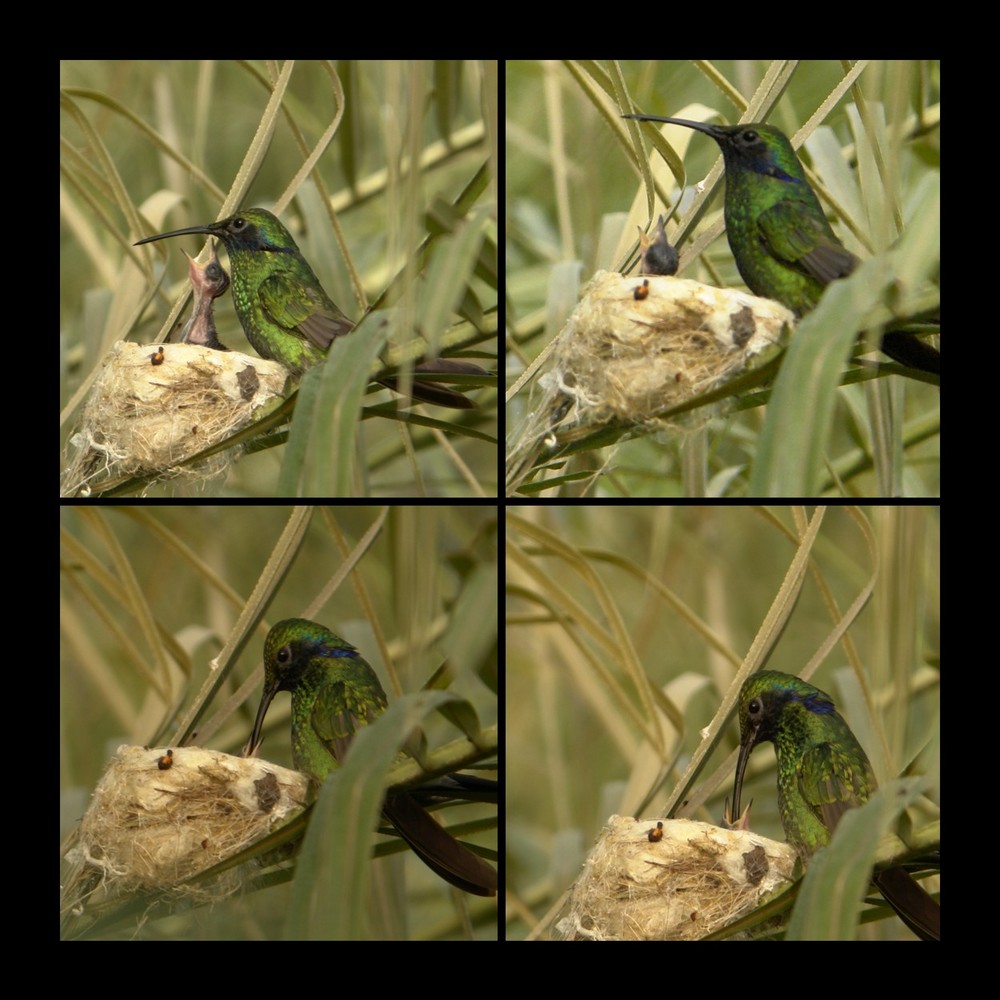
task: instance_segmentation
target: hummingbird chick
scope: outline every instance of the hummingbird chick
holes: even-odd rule
[[[181,337],[181,343],[189,343],[223,351],[230,350],[218,340],[213,311],[213,300],[224,294],[230,283],[229,278],[219,262],[216,252],[213,247],[212,256],[204,267],[188,255],[189,276],[195,295],[195,303],[192,316],[184,327]]]
[[[639,275],[675,275],[678,269],[678,257],[676,249],[669,243],[665,230],[665,217],[661,214],[658,219],[656,236],[650,237],[639,228],[640,251],[642,255],[639,270]]]

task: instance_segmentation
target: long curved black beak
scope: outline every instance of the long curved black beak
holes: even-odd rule
[[[704,133],[717,139],[719,134],[716,127],[702,122],[697,122],[689,120],[666,117],[640,114],[629,114],[621,116],[624,118],[645,121],[649,121],[681,125]]]
[[[744,774],[750,754],[754,748],[753,739],[745,741],[741,741],[735,776],[734,791],[734,804],[732,816],[737,819],[740,815],[740,800]]]
[[[173,236],[191,234],[206,234],[211,235],[217,233],[217,229],[212,227],[214,225],[207,225],[190,227],[159,234],[144,238],[133,244],[137,246]]]
[[[265,678],[265,684],[251,736],[243,751],[243,756],[248,757],[254,755],[262,742],[261,734],[266,713],[273,698],[279,689],[277,681]]]

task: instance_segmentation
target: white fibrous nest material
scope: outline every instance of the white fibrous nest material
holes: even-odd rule
[[[797,856],[791,847],[745,831],[732,830],[693,820],[640,820],[612,815],[599,836],[571,893],[567,909],[556,926],[562,940],[697,940],[757,907],[763,898],[782,886],[791,878]]]
[[[66,901],[67,907],[82,911],[86,906],[137,891],[166,891],[175,897],[219,899],[237,890],[246,878],[245,870],[236,866],[207,881],[185,882],[268,834],[305,806],[308,790],[308,776],[256,758],[242,758],[197,747],[155,748],[121,746],[97,786],[80,827],[78,841],[65,858],[76,867],[74,877],[66,883],[76,897]]]
[[[88,495],[109,483],[135,476],[180,474],[177,465],[248,424],[260,408],[281,394],[289,374],[281,364],[233,351],[220,351],[193,344],[142,345],[119,341],[112,348],[84,406],[80,424],[70,440],[77,453],[63,474],[62,496]],[[209,460],[205,468],[185,468],[186,474],[205,477],[217,474],[233,456],[228,453]]]
[[[794,314],[775,301],[671,276],[637,277],[602,271],[586,286],[581,301],[557,339],[549,370],[537,380],[543,394],[508,454],[508,470],[539,445],[551,448],[577,431],[612,424],[655,430],[665,426],[661,413],[718,386],[746,369],[751,358],[780,341],[784,329],[794,327]]]

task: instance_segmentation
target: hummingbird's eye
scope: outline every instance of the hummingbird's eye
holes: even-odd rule
[[[756,143],[759,137],[755,130],[750,130],[743,133],[744,142],[748,145]]]
[[[248,224],[245,219],[237,217],[233,219],[230,227],[234,232],[238,232],[245,228]]]
[[[278,662],[283,664],[287,662],[291,659],[291,651],[290,646],[285,646],[278,652],[277,657]]]
[[[748,705],[748,713],[751,717],[755,717],[762,711],[763,707],[762,701],[758,698],[753,698]]]

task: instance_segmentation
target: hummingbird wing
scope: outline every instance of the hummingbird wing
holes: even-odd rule
[[[799,789],[807,804],[826,829],[832,833],[845,812],[860,805],[868,799],[873,783],[871,776],[859,769],[857,760],[831,743],[825,742],[810,747],[803,755],[799,765],[798,778]]]
[[[837,240],[825,218],[817,219],[808,205],[793,201],[783,201],[762,212],[757,221],[760,236],[767,250],[776,258],[786,262],[816,280],[824,287],[832,281],[850,275],[858,264],[858,259]],[[900,363],[931,373],[940,373],[940,354],[936,348],[923,342],[911,333],[891,329],[883,334],[881,348],[889,356]]]
[[[799,202],[786,200],[778,203],[760,214],[757,221],[758,228],[768,250],[773,256],[798,268],[824,285],[852,273],[858,261],[836,238],[825,219],[819,220],[810,212],[810,207]]]
[[[421,401],[449,407],[466,409],[475,408],[475,403],[461,394],[431,382],[424,382],[415,377],[411,383],[410,394],[413,399]],[[490,373],[476,364],[453,359],[438,358],[432,361],[421,362],[413,367],[414,373],[437,374],[468,374],[490,378]],[[391,374],[377,379],[380,383],[396,391],[400,391],[400,380]]]
[[[845,811],[865,803],[875,786],[873,775],[859,764],[856,757],[837,749],[832,743],[823,743],[809,749],[803,757],[799,769],[799,789],[818,819],[832,833]],[[896,867],[874,873],[872,879],[890,905],[913,932],[924,940],[940,940],[940,906],[904,869]]]
[[[466,892],[486,896],[496,895],[497,872],[448,833],[405,792],[387,797],[383,807],[383,814],[413,851],[440,877]],[[313,730],[337,761],[342,761],[358,729],[375,721],[387,706],[386,696],[371,667],[359,657],[352,657],[344,667],[345,678],[325,682],[317,694],[310,719]]]
[[[262,281],[258,289],[261,306],[271,321],[291,333],[309,341],[322,350],[327,350],[336,337],[349,333],[353,328],[353,324],[321,291],[303,284],[287,274],[272,274]]]
[[[384,710],[387,704],[384,692],[370,667],[362,661],[363,671],[359,670],[359,657],[352,660],[349,670],[357,676],[324,683],[316,695],[310,719],[312,728],[337,762],[342,761],[355,734],[360,728],[373,722]]]

